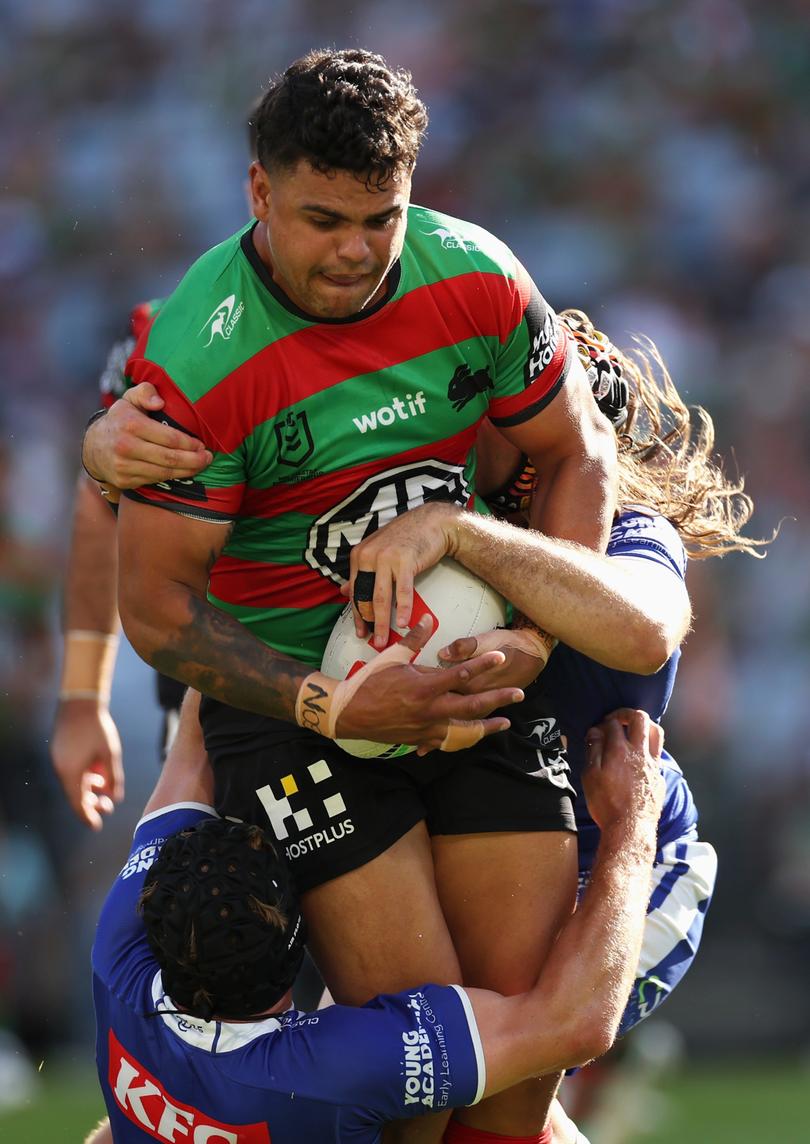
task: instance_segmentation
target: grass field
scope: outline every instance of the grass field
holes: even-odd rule
[[[771,1139],[783,1144],[806,1144],[809,1138],[810,1100],[810,1071],[790,1061],[782,1065],[772,1061],[683,1067],[675,1078],[646,1093],[635,1109],[642,1119],[655,1122],[645,1131],[623,1139],[622,1144],[739,1144],[743,1140]],[[103,1111],[93,1073],[75,1070],[49,1073],[44,1069],[40,1091],[27,1107],[12,1113],[0,1113],[0,1139],[5,1144],[79,1144]],[[590,1144],[604,1144],[594,1136]]]

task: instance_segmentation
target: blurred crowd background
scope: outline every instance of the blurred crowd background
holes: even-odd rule
[[[763,536],[784,523],[764,562],[739,555],[690,568],[696,616],[666,727],[668,744],[686,768],[702,810],[702,831],[721,851],[720,879],[700,958],[666,1015],[681,1031],[690,1054],[810,1048],[810,593],[810,320],[810,16],[803,0],[353,0],[0,0],[0,149],[4,169],[0,207],[0,671],[0,1028],[21,1038],[35,1060],[62,1049],[91,1057],[92,1024],[87,958],[96,912],[156,773],[158,720],[150,673],[129,651],[121,656],[112,709],[123,736],[128,798],[98,837],[74,822],[51,775],[48,748],[59,659],[59,604],[81,427],[95,407],[99,372],[135,301],[169,293],[190,261],[243,223],[247,109],[270,76],[313,45],[366,46],[411,69],[432,114],[429,136],[415,176],[414,200],[485,225],[511,244],[555,307],[582,306],[620,346],[640,332],[654,338],[688,402],[705,404],[716,421],[719,449],[745,477],[758,509],[748,532]]]

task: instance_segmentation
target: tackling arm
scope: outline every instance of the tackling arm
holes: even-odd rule
[[[667,569],[647,560],[613,558],[445,503],[433,502],[395,518],[351,551],[351,585],[359,571],[376,571],[375,612],[385,616],[394,588],[400,625],[404,626],[411,612],[414,576],[448,554],[494,587],[532,621],[569,646],[609,667],[641,674],[653,673],[666,661],[683,638],[690,621],[690,603],[684,582]],[[463,641],[466,655],[473,641]]]
[[[498,590],[528,618],[572,648],[609,667],[646,675],[658,670],[679,646],[690,624],[691,608],[685,584],[670,570],[650,561],[602,556],[576,544],[567,543],[472,513],[458,512],[448,553]]]
[[[640,950],[656,844],[656,827],[665,789],[659,768],[662,739],[659,728],[641,711],[621,711],[590,733],[586,791],[589,809],[603,831],[590,885],[579,907],[564,926],[531,992],[510,998],[469,990],[485,1054],[487,1073],[486,1096],[522,1080],[579,1065],[607,1051],[613,1041],[631,986]]]

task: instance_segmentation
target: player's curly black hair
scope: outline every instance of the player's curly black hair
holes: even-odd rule
[[[259,827],[211,818],[169,837],[146,878],[139,902],[149,944],[161,968],[164,988],[174,1003],[195,1017],[233,1019],[251,1018],[269,1009],[284,996],[296,977],[304,952],[305,927],[289,877],[268,836]]]
[[[255,111],[257,157],[265,170],[295,166],[303,158],[318,172],[348,171],[364,177],[369,187],[381,188],[400,172],[412,172],[428,122],[427,110],[414,89],[410,73],[402,69],[392,70],[381,56],[361,49],[342,50],[316,49],[294,62],[271,85]]]

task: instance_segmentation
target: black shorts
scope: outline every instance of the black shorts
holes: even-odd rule
[[[391,760],[361,759],[348,755],[331,740],[276,719],[247,713],[204,697],[200,718],[215,777],[215,806],[220,813],[271,828],[291,866],[300,893],[372,861],[424,818],[431,835],[527,831],[575,831],[572,789],[568,780],[568,766],[555,718],[543,709],[544,700],[532,687],[522,705],[507,712],[514,725],[509,731],[488,737],[465,751],[450,753],[434,752],[420,759],[414,754]]]

